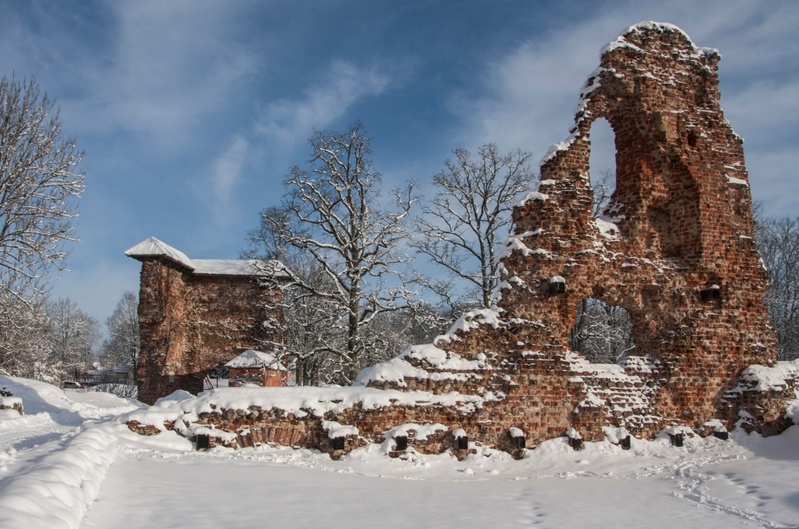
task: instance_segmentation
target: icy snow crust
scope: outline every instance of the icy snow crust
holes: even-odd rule
[[[517,462],[504,453],[471,444],[477,453],[459,461],[447,454],[425,455],[410,449],[400,459],[386,457],[392,439],[415,429],[415,437],[433,435],[447,428],[442,425],[401,425],[386,433],[386,446],[369,444],[334,461],[318,451],[266,446],[237,450],[220,447],[196,453],[192,443],[170,431],[147,437],[130,432],[125,425],[136,405],[124,400],[83,391],[66,391],[38,382],[0,377],[0,385],[9,387],[35,414],[0,421],[0,527],[27,529],[138,529],[158,527],[217,529],[222,524],[232,527],[326,527],[371,528],[385,525],[450,528],[530,526],[535,522],[563,529],[623,525],[656,529],[678,526],[717,529],[753,527],[795,528],[799,507],[793,484],[799,468],[799,427],[793,426],[777,437],[765,438],[735,430],[730,441],[695,436],[688,429],[683,448],[672,447],[666,430],[651,442],[632,438],[630,451],[615,445],[627,436],[624,429],[605,429],[606,441],[584,443],[584,450],[574,451],[563,437],[544,442]],[[764,384],[780,384],[774,377],[795,371],[796,362],[769,373],[754,369]],[[178,392],[150,409],[174,406],[194,397]],[[327,421],[328,435],[358,435],[352,428]]]

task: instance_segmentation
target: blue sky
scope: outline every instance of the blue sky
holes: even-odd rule
[[[767,214],[795,216],[799,210],[796,188],[799,146],[799,2],[619,0],[593,1],[474,0],[230,1],[1,0],[0,75],[33,76],[60,107],[65,130],[86,153],[87,190],[80,204],[79,243],[73,248],[69,272],[56,284],[53,295],[71,298],[93,316],[104,322],[125,290],[138,291],[139,263],[122,256],[125,249],[152,235],[196,258],[235,258],[246,245],[246,231],[256,226],[260,209],[277,204],[283,192],[281,181],[292,165],[303,164],[310,154],[307,140],[314,129],[342,130],[359,118],[373,138],[373,161],[388,187],[413,179],[425,186],[456,147],[472,148],[491,140],[503,151],[520,147],[540,158],[551,144],[566,138],[581,85],[598,64],[600,49],[630,25],[647,19],[677,24],[700,46],[719,48],[722,104],[730,124],[743,137],[753,196],[764,203]],[[592,169],[612,168],[612,154],[597,128]]]

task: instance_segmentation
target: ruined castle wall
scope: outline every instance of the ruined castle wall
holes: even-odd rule
[[[515,239],[503,261],[506,284],[499,306],[508,317],[539,318],[565,350],[579,302],[590,296],[629,311],[638,353],[663,361],[666,380],[652,402],[663,420],[699,425],[719,412],[723,394],[741,370],[752,363],[774,362],[775,340],[763,302],[768,283],[754,243],[750,196],[741,143],[725,120],[718,103],[717,52],[696,47],[677,28],[657,25],[634,28],[606,49],[599,68],[587,82],[571,137],[542,162],[540,188],[514,211]],[[591,218],[593,197],[589,178],[590,126],[599,116],[608,120],[616,136],[617,186],[605,219]],[[565,292],[552,295],[548,287],[553,277],[565,278]]]
[[[498,448],[508,448],[511,431],[522,431],[528,447],[575,430],[586,440],[601,440],[607,427],[623,429],[636,436],[650,437],[673,423],[706,433],[721,425],[731,429],[743,415],[752,429],[774,434],[788,426],[784,405],[794,397],[799,379],[796,366],[772,366],[776,359],[776,339],[763,302],[768,283],[754,242],[750,192],[741,141],[730,128],[719,105],[718,52],[696,47],[681,30],[667,24],[645,23],[630,28],[603,51],[600,65],[584,86],[569,139],[555,146],[542,161],[540,186],[513,209],[514,230],[501,255],[501,284],[496,308],[470,311],[433,345],[413,347],[395,359],[362,372],[358,383],[369,389],[356,404],[344,406],[341,401],[359,393],[358,387],[314,394],[325,412],[323,416],[310,409],[282,410],[284,394],[248,410],[228,410],[202,418],[229,432],[256,428],[266,440],[285,439],[308,446],[325,447],[324,421],[353,426],[359,431],[350,441],[380,442],[386,432],[405,424],[442,425],[450,433],[463,429],[471,440]],[[589,297],[626,309],[631,316],[636,354],[621,365],[592,364],[569,348],[568,336],[575,323],[577,305]],[[616,145],[616,190],[603,218],[593,218],[593,195],[589,173],[591,124],[598,118],[606,118],[614,132]],[[443,450],[442,437],[430,444]]]

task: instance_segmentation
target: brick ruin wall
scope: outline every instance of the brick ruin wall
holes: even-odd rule
[[[246,349],[263,349],[265,343],[285,344],[285,322],[279,304],[281,294],[277,288],[265,288],[259,285],[257,278],[246,276],[203,275],[195,274],[170,260],[161,258],[142,259],[139,312],[141,350],[138,371],[139,400],[151,404],[158,398],[180,389],[196,393],[203,391],[204,380],[210,370],[229,361]],[[271,321],[271,326],[263,326],[264,321]]]
[[[575,322],[575,306],[588,296],[627,310],[633,322],[632,337],[637,350],[657,362],[664,378],[650,405],[663,419],[697,426],[724,411],[723,393],[735,385],[736,376],[749,364],[774,362],[776,343],[763,300],[768,284],[753,237],[754,223],[741,139],[731,129],[720,108],[716,70],[719,56],[715,50],[697,49],[682,32],[662,25],[633,29],[607,48],[599,67],[586,83],[570,140],[553,151],[542,165],[540,190],[514,211],[515,245],[504,260],[506,288],[500,307],[505,309],[505,317],[541,321],[546,334],[526,341],[526,346],[568,349],[567,337]],[[616,136],[616,188],[604,219],[592,219],[593,195],[589,179],[590,127],[597,118],[606,118]],[[551,295],[550,282],[565,279],[565,293]]]
[[[600,66],[584,85],[570,138],[554,147],[541,163],[541,185],[513,210],[514,229],[502,257],[502,285],[496,310],[476,310],[462,317],[453,332],[436,340],[433,357],[425,347],[415,348],[360,378],[367,387],[419,395],[416,405],[399,403],[367,409],[360,405],[323,415],[253,407],[246,410],[213,409],[200,415],[197,422],[237,434],[226,443],[243,446],[259,441],[345,452],[366,441],[379,442],[398,425],[413,425],[444,425],[443,431],[418,439],[419,451],[439,451],[456,446],[453,432],[463,430],[472,441],[514,452],[519,447],[512,432],[522,432],[528,447],[575,430],[586,440],[604,439],[606,428],[623,428],[632,435],[650,438],[669,425],[684,425],[704,435],[733,426],[744,415],[748,429],[774,434],[788,427],[784,405],[797,394],[796,369],[780,388],[763,391],[740,375],[750,364],[774,365],[777,342],[763,301],[769,283],[753,239],[754,223],[741,139],[731,130],[719,105],[716,50],[697,48],[677,27],[647,22],[629,29],[603,51]],[[595,365],[569,349],[568,336],[575,323],[577,305],[589,297],[629,311],[637,354],[618,365]],[[590,128],[597,118],[607,119],[616,137],[616,188],[604,218],[592,218],[593,194],[589,176]],[[356,426],[359,434],[346,436],[346,443],[332,450],[324,421]],[[465,401],[456,405],[436,403],[436,396],[460,395]]]

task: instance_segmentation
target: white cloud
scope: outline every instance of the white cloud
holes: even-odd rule
[[[458,97],[451,102],[451,108],[462,116],[468,124],[461,143],[472,146],[489,141],[496,143],[503,149],[520,148],[533,151],[536,156],[543,156],[550,144],[560,141],[568,135],[568,130],[573,120],[573,111],[581,85],[598,64],[600,47],[619,33],[618,20],[608,17],[602,20],[594,20],[590,24],[576,25],[561,33],[556,32],[546,40],[524,42],[510,53],[487,66],[484,85],[485,95],[476,99]]]
[[[228,221],[231,210],[233,193],[241,175],[249,149],[249,143],[247,139],[241,136],[237,136],[225,151],[212,162],[210,179],[208,188],[201,190],[202,197],[208,204],[218,223]]]
[[[307,139],[313,129],[321,129],[346,113],[349,107],[362,98],[382,94],[391,84],[393,75],[386,69],[374,65],[365,67],[341,60],[333,60],[317,82],[306,88],[300,98],[279,100],[265,104],[259,114],[259,121],[256,127],[258,131],[285,144],[290,144]]]
[[[109,3],[117,26],[111,49],[102,51],[105,58],[101,65],[94,63],[84,64],[85,69],[74,73],[84,78],[88,93],[81,99],[64,104],[64,110],[70,112],[70,122],[81,121],[81,127],[98,132],[128,131],[166,149],[186,143],[196,131],[196,126],[202,119],[230,103],[231,94],[240,81],[255,70],[258,59],[235,41],[237,12],[230,4],[207,1],[150,1]]]

